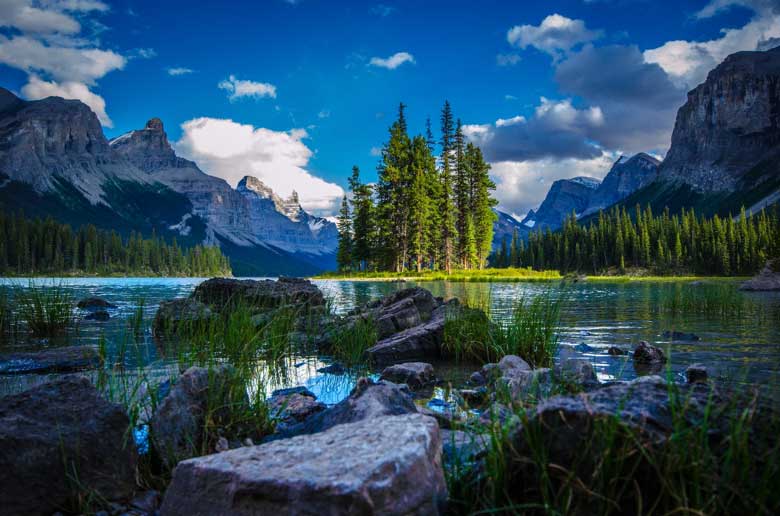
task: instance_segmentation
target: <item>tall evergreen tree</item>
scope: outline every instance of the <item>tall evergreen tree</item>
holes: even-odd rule
[[[453,188],[452,165],[455,127],[450,103],[446,100],[441,115],[441,185],[440,205],[439,209],[442,217],[440,258],[444,269],[449,274],[452,269],[456,239],[457,237],[455,225],[455,211],[453,199],[454,195]]]
[[[352,251],[352,224],[348,201],[346,195],[344,195],[342,201],[341,207],[337,223],[338,233],[337,265],[341,271],[351,270],[353,264]]]

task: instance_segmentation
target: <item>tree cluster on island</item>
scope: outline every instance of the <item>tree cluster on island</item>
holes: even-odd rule
[[[140,233],[133,232],[125,239],[115,231],[101,230],[90,224],[75,230],[68,224],[61,224],[50,217],[45,219],[27,219],[23,213],[7,214],[0,212],[0,273],[5,276],[72,275],[188,276],[200,277],[230,275],[231,269],[228,258],[223,255],[218,247],[199,245],[189,248],[181,248],[174,237],[170,244],[153,232],[150,238],[143,238]]]
[[[535,269],[554,269],[564,272],[578,271],[595,273],[615,268],[623,271],[632,267],[652,269],[664,274],[684,272],[713,275],[752,275],[763,266],[767,259],[780,256],[780,217],[776,209],[748,216],[743,208],[740,216],[722,218],[717,215],[710,218],[697,216],[693,210],[684,210],[678,215],[670,215],[668,208],[660,215],[654,215],[649,205],[644,210],[637,204],[633,217],[624,207],[601,213],[587,225],[578,222],[575,213],[568,217],[560,230],[553,232],[549,229],[532,232],[526,243],[515,232],[510,242],[504,241],[491,260],[496,267],[531,267]]]
[[[466,141],[460,120],[455,120],[449,102],[445,102],[441,115],[440,154],[436,155],[437,146],[428,119],[425,135],[409,136],[405,114],[405,105],[400,103],[397,120],[389,128],[389,141],[382,147],[377,184],[362,183],[358,167],[354,167],[349,182],[351,197],[344,196],[338,218],[339,240],[337,260],[340,271],[369,271],[444,270],[485,268],[491,251],[495,215],[493,208],[497,203],[490,193],[496,187],[489,177],[490,166],[485,162],[480,148]]]

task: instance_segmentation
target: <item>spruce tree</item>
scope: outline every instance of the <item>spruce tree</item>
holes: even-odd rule
[[[344,271],[351,270],[353,261],[352,256],[352,226],[351,217],[348,200],[345,194],[342,200],[341,207],[337,223],[338,233],[338,240],[337,263],[339,270]]]

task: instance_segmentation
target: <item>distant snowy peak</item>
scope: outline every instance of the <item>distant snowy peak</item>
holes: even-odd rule
[[[283,199],[278,195],[268,186],[256,177],[250,176],[245,176],[237,185],[236,190],[246,196],[256,196],[262,199],[267,199],[273,202],[276,211],[285,216],[293,222],[299,222],[305,217],[310,217],[310,215],[304,211],[300,204],[299,198],[297,192],[293,191],[289,198]]]
[[[601,181],[595,178],[590,177],[586,176],[580,176],[568,180],[574,183],[582,185],[592,189],[596,189],[601,183]]]
[[[591,198],[587,208],[582,214],[590,214],[609,207],[622,200],[655,180],[658,176],[660,161],[645,153],[639,153],[629,158],[622,156],[615,162],[609,172]]]

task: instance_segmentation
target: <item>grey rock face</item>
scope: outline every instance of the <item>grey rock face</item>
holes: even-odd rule
[[[746,291],[776,291],[780,290],[780,271],[776,270],[773,266],[772,262],[768,262],[759,274],[744,283],[743,282],[739,289]]]
[[[435,309],[428,321],[401,331],[381,340],[367,350],[367,354],[371,361],[377,364],[388,364],[401,361],[423,359],[441,356],[447,305],[441,305]]]
[[[67,507],[77,508],[77,499],[89,490],[108,500],[128,498],[133,493],[135,486],[136,451],[132,439],[128,440],[129,419],[122,408],[103,399],[86,378],[71,377],[39,386],[22,393],[0,398],[0,511],[5,515],[47,515]],[[74,471],[78,476],[79,487],[72,479]]]
[[[309,418],[301,425],[290,431],[295,434],[306,434],[322,432],[335,426],[347,423],[352,423],[365,419],[372,419],[380,416],[410,414],[417,413],[417,408],[413,401],[411,394],[407,388],[390,382],[380,381],[375,383],[366,378],[360,378],[349,396],[337,404]]]
[[[213,419],[219,420],[224,412],[231,409],[234,403],[239,401],[232,390],[231,380],[233,371],[228,365],[215,369],[192,367],[184,372],[158,407],[150,422],[150,431],[153,445],[163,461],[172,467],[180,460],[199,455],[204,446],[206,414],[211,410]]]
[[[407,385],[412,389],[418,389],[435,381],[434,369],[431,364],[422,362],[408,362],[387,367],[382,372],[381,379],[396,383],[403,383]]]
[[[24,352],[0,354],[0,374],[25,374],[66,373],[97,368],[101,363],[101,357],[95,349],[83,346],[73,346],[47,349],[36,352]]]
[[[635,192],[651,183],[657,178],[660,161],[645,153],[640,153],[628,158],[621,156],[614,164],[607,175],[592,195],[585,213],[592,213],[601,209],[605,209],[622,200]]]
[[[564,220],[573,213],[582,214],[586,211],[595,192],[599,186],[600,182],[594,178],[584,177],[579,177],[571,179],[563,179],[554,182],[541,205],[532,218],[527,217],[523,221],[526,225],[530,224],[533,229],[547,228],[556,229],[561,227]]]
[[[768,177],[776,178],[780,172],[777,159],[780,152],[780,50],[776,48],[765,52],[739,52],[729,56],[709,74],[705,82],[689,92],[687,102],[678,111],[670,149],[659,170],[659,180],[686,184],[701,192],[732,191],[747,183],[752,187]],[[763,171],[750,177],[745,176],[753,167],[762,162],[768,164]]]
[[[287,514],[348,515],[426,515],[439,513],[439,504],[446,500],[447,492],[441,462],[442,445],[438,427],[433,419],[417,414],[364,420],[353,424],[339,425],[323,433],[292,438],[185,461],[177,466],[161,509],[161,515],[168,516]]]

